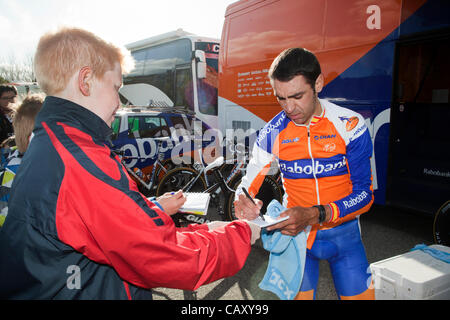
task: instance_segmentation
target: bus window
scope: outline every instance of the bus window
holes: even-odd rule
[[[206,79],[198,79],[198,83],[197,87],[198,91],[198,97],[199,111],[204,114],[209,115],[218,116],[217,96],[218,98],[218,58],[219,48],[218,44],[211,42],[198,42],[194,45],[196,49],[203,50],[205,53],[207,66],[206,75]]]
[[[190,66],[183,66],[185,67],[180,67],[176,69],[176,84],[175,89],[176,91],[175,95],[176,99],[174,105],[177,106],[188,106],[190,110],[194,110],[193,104],[189,103],[187,99],[186,100],[186,95],[187,91],[191,90],[192,85],[191,76],[191,70]]]
[[[135,61],[135,67],[128,75],[128,77],[138,76],[142,76],[143,72],[143,68],[145,61],[146,51],[144,50],[140,50],[133,52],[132,55]]]
[[[184,90],[189,83],[187,80],[185,82],[186,74],[191,75],[191,57],[192,46],[189,39],[181,39],[176,41],[170,42],[155,46],[138,50],[132,52],[132,56],[136,61],[136,68],[128,75],[124,79],[124,86],[129,84],[144,83],[150,84],[165,93],[174,104],[176,106],[184,106]],[[180,69],[185,72],[179,72]],[[148,101],[152,100],[150,96]]]
[[[204,79],[200,79],[197,86],[198,90],[198,97],[199,111],[204,114],[211,115],[218,115],[217,106],[217,99],[218,91],[217,87],[212,86]],[[208,75],[209,68],[207,68],[207,73]]]

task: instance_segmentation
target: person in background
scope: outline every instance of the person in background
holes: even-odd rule
[[[38,114],[31,144],[24,156],[11,191],[8,216],[0,232],[0,299],[151,299],[151,287],[166,287],[193,290],[204,284],[233,275],[243,267],[252,245],[259,237],[260,227],[244,221],[224,222],[190,226],[185,229],[177,229],[169,214],[176,212],[186,200],[183,193],[157,198],[158,205],[139,192],[136,184],[108,145],[108,139],[112,132],[111,124],[120,105],[119,90],[122,85],[122,74],[132,70],[132,60],[129,51],[120,48],[85,30],[74,28],[63,28],[43,35],[38,44],[34,60],[34,67],[39,86],[47,95],[41,110]]]
[[[33,129],[36,116],[41,108],[44,100],[44,94],[33,94],[26,97],[20,105],[16,109],[14,114],[13,123],[15,142],[16,146],[15,149],[6,161],[6,165],[1,175],[0,198],[0,226],[2,226],[8,211],[8,206],[9,194],[11,186],[21,162],[23,156],[28,147]]]
[[[339,106],[317,97],[324,85],[324,80],[319,62],[314,54],[303,48],[291,48],[285,50],[276,57],[269,70],[269,78],[275,95],[282,109],[261,131],[252,152],[252,158],[247,167],[246,174],[236,192],[235,211],[238,218],[255,219],[262,204],[260,200],[255,200],[256,204],[246,198],[242,191],[243,187],[247,188],[252,196],[256,195],[272,160],[277,163],[281,172],[285,194],[283,204],[287,209],[280,216],[288,216],[289,219],[267,228],[268,232],[278,230],[285,235],[294,236],[303,231],[307,234],[307,249],[304,276],[296,299],[314,299],[319,276],[319,260],[325,260],[329,262],[336,290],[340,299],[374,299],[374,291],[370,284],[371,275],[360,233],[359,215],[368,211],[373,203],[373,192],[370,160],[373,150],[371,138],[363,117],[354,111]],[[298,264],[299,260],[291,263]]]
[[[14,129],[13,131],[12,121],[14,113],[14,105],[16,101],[18,93],[16,87],[12,85],[0,85],[0,143],[2,143],[7,139],[14,135]],[[2,164],[5,159],[7,155],[4,155],[3,147],[1,151],[2,157]]]
[[[0,143],[0,170],[3,170],[6,164],[6,161],[8,158],[17,148],[14,135],[12,135],[4,140],[4,141]]]

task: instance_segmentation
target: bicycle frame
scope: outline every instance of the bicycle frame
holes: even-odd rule
[[[223,157],[220,157],[205,167],[203,166],[196,176],[192,179],[184,186],[182,190],[185,191],[189,191],[190,189],[195,183],[199,178],[203,174],[208,187],[209,187],[209,183],[207,178],[206,177],[207,172],[212,169],[218,167],[222,165],[224,161]]]
[[[194,178],[190,180],[182,190],[187,191],[194,185],[201,175],[204,175],[206,184],[208,189],[203,192],[210,192],[217,189],[215,188],[219,185],[221,185],[224,192],[226,190],[231,190],[231,192],[235,192],[227,185],[232,179],[245,165],[245,161],[236,162],[229,176],[225,179],[222,174],[218,169],[224,162],[223,156],[219,157],[209,165],[203,167]],[[214,173],[218,182],[211,185],[207,177],[207,173],[214,168]]]
[[[171,138],[167,137],[162,138],[154,138],[158,141],[157,148],[156,152],[157,156],[156,160],[153,166],[149,181],[148,183],[128,166],[123,159],[132,159],[145,160],[148,158],[125,156],[119,151],[112,151],[119,155],[121,162],[129,173],[131,175],[147,190],[150,192],[157,186],[156,181],[157,172],[162,170],[166,173],[167,171],[162,162],[164,155],[162,152],[160,152],[163,141],[167,141]],[[143,173],[143,175],[148,176]]]
[[[234,176],[241,170],[245,169],[247,163],[246,160],[249,156],[249,152],[246,148],[244,156],[241,156],[241,160],[233,159],[232,158],[231,163],[235,163],[231,172],[227,177],[225,181],[229,183]],[[199,172],[201,172],[208,187],[211,185],[208,178],[207,174],[210,169],[206,170],[207,165],[205,165],[202,154],[202,148],[196,148],[197,156],[199,160],[195,162],[192,166],[192,168]],[[230,160],[223,161],[219,166],[220,166],[224,163],[229,164]],[[218,159],[223,157],[221,156],[211,163],[212,164]],[[194,140],[198,142],[203,140]],[[239,150],[234,152],[239,153]],[[235,144],[236,146],[236,141]]]
[[[234,193],[235,191],[228,186],[227,182],[220,171],[221,170],[214,170],[213,173],[214,173],[216,177],[218,182],[207,188],[204,192],[206,193],[210,193],[220,187],[221,190],[226,193]]]
[[[167,171],[159,160],[156,160],[153,166],[149,181],[148,183],[137,174],[129,167],[123,162],[125,161],[121,161],[123,165],[124,165],[126,169],[135,179],[139,181],[139,183],[149,191],[150,191],[157,185],[155,184],[156,174],[157,168],[160,167],[165,171]],[[127,157],[127,159],[144,159],[146,158],[131,157]]]
[[[188,181],[186,185],[182,188],[183,192],[190,192],[200,178],[203,180],[202,175],[212,170],[217,182],[207,185],[205,180],[203,184],[206,188],[202,192],[211,194],[212,200],[211,198],[210,207],[213,203],[217,209],[217,212],[221,217],[225,217],[224,207],[221,203],[220,196],[218,192],[222,191],[222,193],[225,197],[225,202],[235,191],[229,187],[220,170],[220,168],[224,161],[223,157],[219,157],[200,171],[193,170],[192,168],[184,168],[189,170],[194,176]],[[213,219],[210,215],[200,216],[193,214],[188,214],[178,213],[172,217],[176,225],[179,226],[181,221],[185,221],[188,223],[208,223]],[[160,183],[164,183],[163,179]],[[223,220],[223,218],[218,219]]]

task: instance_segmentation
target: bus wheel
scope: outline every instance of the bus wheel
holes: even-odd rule
[[[433,231],[434,243],[446,246],[450,246],[450,200],[442,205],[435,214],[433,225]]]

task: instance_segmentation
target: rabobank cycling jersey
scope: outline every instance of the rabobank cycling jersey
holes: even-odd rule
[[[252,157],[248,165],[246,175],[235,194],[239,194],[241,187],[247,187],[252,196],[257,194],[265,175],[269,172],[272,161],[277,161],[282,177],[283,187],[285,191],[283,205],[289,209],[296,206],[309,207],[320,204],[324,205],[329,204],[332,209],[332,217],[331,222],[308,227],[308,248],[312,247],[317,229],[331,228],[356,217],[368,210],[373,201],[372,179],[370,161],[373,149],[368,129],[362,116],[354,111],[339,106],[319,98],[322,108],[322,115],[314,116],[308,125],[297,125],[287,117],[285,111],[281,112],[268,122],[260,132],[252,151]]]

